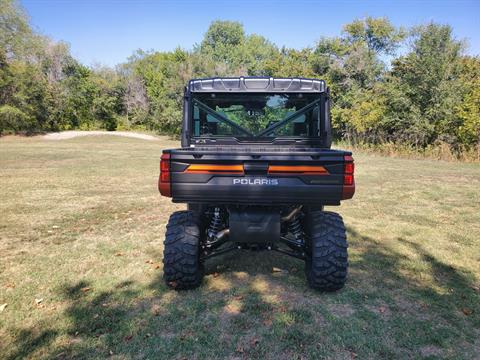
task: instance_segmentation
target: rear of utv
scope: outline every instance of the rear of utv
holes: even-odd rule
[[[324,291],[334,291],[343,287],[347,277],[348,262],[346,232],[342,217],[337,213],[324,210],[324,206],[340,205],[341,200],[352,199],[355,189],[353,159],[350,152],[331,149],[331,136],[329,91],[324,81],[314,79],[292,78],[216,78],[191,80],[185,89],[181,148],[164,150],[161,156],[159,186],[160,193],[178,203],[188,203],[188,210],[172,213],[167,226],[164,253],[164,277],[167,284],[174,289],[188,289],[200,286],[204,272],[204,263],[207,259],[239,249],[276,251],[305,261],[305,272],[308,283],[312,288]]]

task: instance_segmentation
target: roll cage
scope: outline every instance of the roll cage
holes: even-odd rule
[[[198,144],[205,145],[224,145],[247,144],[292,144],[302,146],[306,145],[329,148],[331,144],[329,91],[322,80],[299,78],[288,78],[240,77],[238,78],[219,78],[197,79],[191,80],[185,88],[182,136],[182,147],[190,147]],[[223,98],[240,94],[261,94],[280,95],[284,94],[302,96],[303,93],[312,100],[305,105],[282,118],[278,118],[256,134],[228,118],[225,114],[220,113],[199,99],[206,94],[223,96]],[[222,135],[206,133],[199,136],[195,131],[195,127],[193,123],[194,107],[202,110],[217,122],[236,130],[235,134]],[[315,131],[311,131],[308,136],[303,134],[281,135],[272,135],[276,131],[294,122],[301,116],[314,109],[319,108],[315,115],[318,119]]]

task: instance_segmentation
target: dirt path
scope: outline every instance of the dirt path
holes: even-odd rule
[[[64,131],[62,132],[50,133],[43,136],[44,139],[53,140],[63,140],[78,137],[96,135],[94,136],[103,135],[120,136],[124,137],[128,137],[146,140],[159,140],[159,138],[151,135],[139,133],[132,132],[118,131]]]

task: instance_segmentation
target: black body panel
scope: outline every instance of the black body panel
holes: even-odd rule
[[[183,148],[163,151],[170,154],[170,165],[173,202],[219,204],[280,205],[302,204],[315,206],[330,205],[338,205],[342,197],[344,156],[352,154],[345,151],[324,149],[306,148],[290,148],[270,147],[221,147]],[[184,171],[192,164],[243,165],[244,174],[237,174],[188,173]],[[325,174],[268,174],[267,170],[270,165],[279,166],[288,165],[301,166],[322,166],[329,172]]]

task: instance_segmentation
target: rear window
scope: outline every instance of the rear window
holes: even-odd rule
[[[307,137],[318,136],[319,130],[319,103],[320,98],[318,94],[288,94],[284,93],[278,94],[257,94],[249,93],[243,94],[221,93],[203,93],[193,95],[192,108],[193,136],[198,137],[225,136],[240,138],[250,138],[254,137],[267,138],[284,136],[291,137]]]

